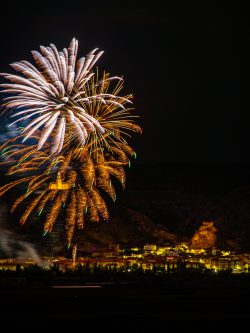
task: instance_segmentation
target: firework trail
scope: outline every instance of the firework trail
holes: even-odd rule
[[[22,143],[18,143],[23,136],[7,141],[0,149],[5,161],[0,164],[8,164],[8,171],[7,175],[14,177],[21,176],[0,188],[0,197],[8,191],[21,185],[23,192],[16,200],[11,207],[12,214],[22,202],[25,208],[20,218],[20,223],[23,225],[28,219],[36,214],[41,217],[43,223],[44,235],[52,231],[58,217],[62,214],[65,216],[65,229],[69,247],[76,231],[84,228],[85,220],[91,222],[108,221],[109,216],[106,204],[102,196],[103,192],[111,197],[114,202],[116,199],[116,193],[112,181],[114,178],[118,180],[124,189],[125,185],[125,172],[124,167],[130,163],[130,156],[136,156],[134,150],[129,146],[124,144],[120,144],[119,148],[114,144],[113,140],[106,139],[111,151],[105,150],[98,148],[90,155],[89,150],[92,146],[91,142],[83,148],[64,148],[61,153],[52,159],[49,151],[50,147],[47,142],[43,150],[37,152],[36,145],[26,145]]]
[[[117,107],[124,111],[124,102],[131,103],[130,98],[121,97],[114,94],[105,92],[105,87],[109,82],[114,81],[120,82],[123,79],[119,77],[106,77],[95,86],[89,85],[90,79],[94,76],[93,67],[104,52],[97,49],[92,50],[88,55],[77,60],[78,42],[74,37],[68,48],[64,48],[63,51],[58,51],[53,43],[48,47],[40,46],[40,52],[36,51],[31,52],[35,62],[36,67],[29,62],[24,60],[11,64],[11,66],[19,75],[3,73],[0,74],[11,83],[5,83],[0,85],[3,89],[2,92],[13,94],[13,96],[7,97],[3,106],[6,112],[11,111],[11,117],[18,118],[9,125],[13,125],[25,120],[29,120],[27,124],[22,131],[24,134],[23,141],[27,140],[38,129],[42,129],[37,145],[38,150],[42,148],[47,140],[52,139],[51,146],[51,153],[55,154],[60,152],[63,146],[66,134],[74,131],[79,143],[84,146],[90,133],[94,133],[100,136],[105,133],[105,129],[101,123],[101,119],[97,112],[89,112],[95,108],[96,104],[101,104],[112,107]]]
[[[104,72],[99,79],[98,71],[94,72],[92,68],[103,52],[96,53],[97,49],[93,50],[87,56],[76,61],[78,42],[73,38],[68,49],[58,52],[53,44],[46,48],[41,47],[41,53],[34,51],[32,53],[37,65],[37,69],[25,60],[12,64],[13,68],[24,76],[1,74],[12,83],[2,85],[4,92],[13,94],[13,96],[5,98],[5,111],[12,111],[12,117],[17,117],[21,115],[13,124],[24,121],[29,121],[17,136],[6,141],[0,148],[2,164],[7,167],[7,174],[15,179],[0,188],[0,197],[10,190],[14,189],[18,186],[25,189],[12,205],[11,212],[15,211],[20,204],[24,204],[25,208],[20,219],[22,225],[36,213],[40,216],[43,222],[44,235],[52,231],[59,216],[65,216],[65,229],[69,247],[77,230],[84,229],[85,221],[96,222],[108,220],[109,216],[103,194],[107,193],[115,202],[116,194],[112,181],[116,178],[124,189],[125,183],[125,166],[130,164],[130,156],[136,157],[134,150],[129,146],[127,141],[132,131],[141,133],[141,129],[134,121],[135,116],[131,114],[132,108],[128,108],[126,104],[131,104],[132,95],[120,96],[120,92],[123,87],[123,79]]]

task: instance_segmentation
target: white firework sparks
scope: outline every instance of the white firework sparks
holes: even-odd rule
[[[90,133],[95,132],[105,133],[105,129],[96,118],[88,113],[87,105],[96,102],[106,104],[113,104],[120,108],[124,109],[124,106],[117,101],[122,97],[110,94],[100,94],[89,96],[86,91],[85,86],[94,74],[92,70],[93,67],[104,52],[97,49],[92,50],[88,55],[77,60],[78,42],[74,37],[68,47],[59,52],[53,43],[48,47],[40,46],[40,52],[36,51],[31,51],[37,67],[33,66],[30,62],[24,60],[11,64],[11,68],[23,75],[17,75],[1,73],[10,83],[0,85],[3,89],[2,92],[14,94],[13,96],[7,97],[4,104],[5,110],[10,110],[12,113],[11,117],[19,117],[8,126],[10,126],[29,118],[30,122],[22,131],[24,137],[23,141],[27,140],[38,129],[42,129],[40,137],[37,146],[37,150],[41,149],[47,140],[52,136],[51,154],[58,154],[62,149],[65,139],[65,134],[68,127],[75,132],[77,138],[80,144],[84,146]],[[111,77],[107,80],[123,80],[119,77]]]

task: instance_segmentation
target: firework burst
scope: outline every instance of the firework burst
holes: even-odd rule
[[[59,154],[64,144],[67,133],[75,133],[74,135],[83,147],[91,133],[101,137],[105,132],[105,128],[100,123],[100,117],[97,111],[91,113],[97,104],[99,109],[101,104],[106,105],[106,109],[118,108],[125,111],[124,103],[131,103],[130,98],[117,96],[117,92],[112,94],[106,92],[107,87],[111,81],[122,81],[121,77],[111,77],[105,76],[103,80],[93,85],[91,79],[94,75],[92,68],[104,52],[97,49],[92,50],[88,55],[77,60],[78,42],[74,37],[68,48],[64,48],[63,51],[58,51],[53,43],[48,47],[40,46],[40,52],[36,51],[31,52],[35,62],[36,67],[27,61],[19,61],[10,65],[19,75],[3,73],[1,75],[11,83],[5,83],[0,85],[3,89],[2,92],[13,94],[12,96],[5,98],[4,109],[12,113],[11,117],[17,118],[9,126],[28,119],[28,124],[23,128],[22,133],[24,134],[23,141],[27,140],[38,129],[42,129],[37,145],[38,150],[42,148],[47,140],[51,139],[51,154]]]
[[[122,79],[105,72],[99,77],[98,71],[93,72],[92,68],[103,52],[91,51],[86,57],[76,60],[78,45],[77,40],[73,39],[68,48],[59,53],[53,44],[48,47],[41,47],[41,53],[32,51],[37,68],[25,60],[12,64],[12,67],[23,75],[1,74],[12,83],[2,85],[3,91],[14,95],[5,99],[4,106],[6,111],[12,111],[11,117],[19,117],[11,125],[25,120],[29,122],[20,131],[20,135],[8,140],[0,147],[2,160],[1,164],[7,166],[7,175],[16,178],[0,188],[0,197],[10,190],[20,186],[21,190],[25,189],[12,205],[11,212],[15,211],[22,203],[25,207],[20,219],[22,225],[37,212],[43,222],[43,235],[51,232],[59,216],[65,217],[65,230],[69,246],[77,230],[83,229],[86,221],[92,222],[107,221],[109,217],[107,207],[103,196],[104,192],[115,201],[116,194],[112,179],[117,179],[124,189],[125,185],[125,166],[130,164],[130,157],[136,155],[133,149],[129,146],[127,141],[131,132],[141,132],[141,128],[133,121],[135,116],[131,114],[132,108],[126,106],[131,103],[132,95],[119,96],[124,83]]]
[[[11,139],[1,147],[1,153],[5,160],[2,164],[7,163],[9,166],[7,175],[17,176],[21,175],[21,178],[13,181],[5,185],[0,188],[0,197],[8,191],[21,185],[21,188],[25,187],[24,193],[20,195],[12,205],[11,212],[14,212],[19,205],[26,202],[26,207],[20,219],[22,226],[35,211],[43,220],[44,235],[52,231],[58,216],[63,213],[66,217],[65,227],[68,244],[71,244],[72,239],[76,230],[84,229],[85,220],[92,222],[107,221],[109,218],[107,207],[102,195],[105,191],[115,202],[116,194],[112,181],[114,177],[120,182],[123,188],[125,187],[125,173],[124,166],[129,165],[129,156],[135,156],[135,153],[131,147],[123,145],[120,148],[114,147],[112,149],[113,141],[109,143],[113,153],[102,149],[98,149],[90,155],[89,152],[90,143],[83,148],[75,148],[63,149],[62,153],[52,159],[49,151],[50,147],[47,142],[42,151],[37,152],[36,145],[31,145],[27,146],[22,143],[18,143],[23,136]]]

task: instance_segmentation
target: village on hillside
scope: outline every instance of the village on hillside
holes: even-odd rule
[[[204,222],[196,232],[189,243],[178,243],[174,245],[168,245],[146,244],[141,247],[131,247],[121,248],[119,244],[111,244],[98,250],[78,257],[74,251],[71,260],[61,256],[57,257],[42,257],[40,263],[31,258],[8,258],[0,259],[0,269],[11,269],[15,270],[17,265],[21,267],[37,264],[47,267],[55,266],[63,270],[80,266],[84,267],[88,266],[91,270],[95,267],[117,268],[131,269],[131,267],[141,268],[143,270],[152,270],[159,269],[169,272],[181,269],[207,269],[215,272],[226,270],[237,273],[249,272],[250,260],[250,253],[236,253],[232,251],[221,250],[215,247],[217,229],[212,222]]]

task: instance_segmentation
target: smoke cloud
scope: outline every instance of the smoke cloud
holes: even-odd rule
[[[39,255],[34,246],[30,243],[26,241],[20,240],[15,233],[3,227],[6,221],[6,207],[2,205],[0,207],[0,256],[12,258],[23,258],[21,259],[32,258],[35,264],[42,264],[42,261]]]

